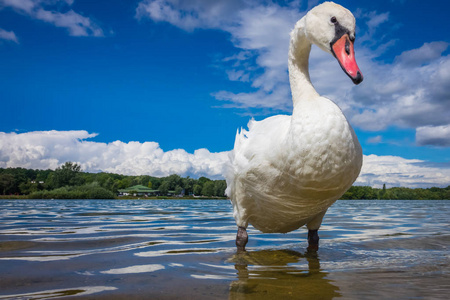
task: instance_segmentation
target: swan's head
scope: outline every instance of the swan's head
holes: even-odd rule
[[[345,8],[332,2],[325,2],[315,7],[306,14],[305,19],[305,33],[308,39],[325,51],[333,55],[338,60],[340,65],[344,71],[352,80],[356,84],[362,83],[363,78],[362,74],[356,62],[354,52],[355,28],[355,19],[351,12]]]

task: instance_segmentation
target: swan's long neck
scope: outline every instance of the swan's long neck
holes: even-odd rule
[[[289,69],[289,76],[291,89],[294,108],[299,102],[318,97],[319,95],[312,85],[309,74],[308,67],[309,56],[311,49],[311,43],[307,38],[305,34],[304,23],[304,19],[301,19],[296,25],[291,34],[288,65]]]

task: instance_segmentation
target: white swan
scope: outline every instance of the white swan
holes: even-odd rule
[[[354,58],[355,19],[351,12],[341,6],[331,2],[327,2],[315,7],[297,22],[291,34],[288,65],[293,104],[292,116],[280,115],[270,117],[262,121],[250,121],[248,131],[237,132],[234,149],[230,155],[230,165],[226,175],[227,183],[227,194],[232,200],[234,215],[238,228],[236,243],[238,250],[244,250],[248,239],[246,229],[249,223],[262,232],[276,232],[285,233],[306,225],[309,230],[308,234],[309,250],[317,250],[319,237],[317,232],[327,210],[352,184],[359,174],[362,163],[362,150],[354,131],[337,105],[328,99],[320,96],[311,83],[308,70],[308,61],[312,43],[336,57],[343,69],[355,84],[359,84],[363,78]]]

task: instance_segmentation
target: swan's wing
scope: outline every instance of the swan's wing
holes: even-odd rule
[[[277,115],[260,121],[250,120],[248,126],[248,130],[242,129],[237,132],[233,151],[229,153],[229,162],[225,176],[227,180],[227,187],[226,194],[233,199],[236,185],[238,184],[239,178],[244,177],[249,170],[276,159],[273,157],[279,152],[276,147],[282,147],[283,142],[290,127],[291,117],[284,115]]]
[[[239,154],[245,157],[246,161],[250,161],[256,158],[263,159],[268,159],[267,155],[273,154],[276,147],[282,146],[282,144],[290,127],[291,117],[284,115],[278,115],[259,121],[251,120],[248,125],[249,131],[242,130],[240,134],[236,137],[235,148]]]

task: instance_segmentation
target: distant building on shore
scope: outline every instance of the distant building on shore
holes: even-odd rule
[[[125,189],[119,189],[118,192],[118,196],[158,196],[160,195],[160,191],[151,189],[142,185],[136,185]]]

